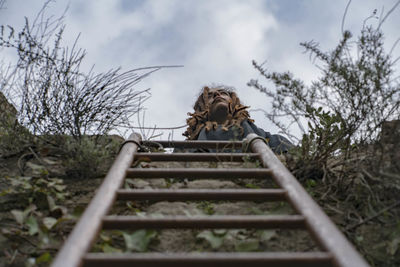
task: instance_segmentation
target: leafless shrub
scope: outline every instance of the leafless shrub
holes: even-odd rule
[[[130,118],[140,110],[140,103],[149,97],[148,90],[137,90],[134,86],[143,78],[161,67],[152,67],[130,70],[122,73],[119,68],[110,70],[104,73],[95,74],[92,68],[87,74],[81,70],[81,65],[86,54],[85,50],[77,47],[77,38],[72,48],[62,46],[62,38],[64,31],[63,17],[57,18],[46,18],[45,13],[48,1],[31,25],[27,18],[23,29],[19,31],[10,26],[0,26],[0,47],[12,49],[17,53],[18,59],[12,70],[2,79],[1,90],[10,92],[19,109],[19,122],[35,134],[44,135],[57,135],[64,134],[73,136],[77,140],[86,134],[102,135],[117,127],[127,126]]]

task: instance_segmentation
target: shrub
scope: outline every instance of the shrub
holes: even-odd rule
[[[32,24],[26,19],[24,27],[19,32],[10,26],[0,26],[0,47],[12,49],[17,53],[17,61],[12,70],[1,75],[3,79],[0,90],[11,92],[13,102],[17,103],[19,122],[35,134],[43,135],[56,134],[66,134],[78,139],[84,135],[91,134],[101,135],[107,133],[112,129],[129,125],[129,119],[140,110],[141,103],[149,97],[148,90],[135,90],[134,85],[147,75],[159,69],[159,67],[143,68],[122,72],[119,68],[95,75],[92,68],[87,74],[81,70],[81,65],[86,54],[85,50],[77,47],[77,38],[72,48],[62,46],[62,38],[64,31],[63,17],[55,19],[51,17],[46,19],[45,11],[49,2],[47,2]]]
[[[299,79],[294,78],[290,72],[279,73],[268,71],[254,61],[252,65],[269,81],[275,86],[271,89],[266,87],[256,80],[251,80],[249,84],[272,99],[273,107],[271,112],[265,115],[282,130],[287,133],[290,125],[297,124],[304,134],[301,143],[302,150],[301,155],[304,160],[313,162],[319,167],[326,165],[327,159],[339,153],[346,156],[350,151],[353,143],[364,144],[376,140],[383,122],[393,119],[399,119],[400,109],[400,91],[399,84],[394,77],[394,62],[389,54],[385,53],[383,45],[383,32],[370,26],[362,29],[361,33],[356,42],[357,56],[353,56],[351,49],[351,35],[350,31],[344,31],[342,39],[334,50],[329,52],[323,52],[314,41],[301,44],[320,65],[322,76],[307,86]],[[288,124],[279,120],[283,116],[290,119]],[[305,120],[309,129],[303,126]]]

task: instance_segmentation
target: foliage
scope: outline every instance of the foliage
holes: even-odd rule
[[[320,77],[307,85],[300,79],[294,78],[291,72],[280,73],[267,71],[263,66],[253,62],[254,66],[273,87],[265,86],[256,80],[249,81],[249,85],[263,93],[272,100],[272,112],[265,112],[267,117],[284,132],[290,136],[289,131],[293,125],[297,125],[303,134],[298,146],[286,156],[286,163],[296,177],[301,181],[308,192],[342,230],[369,262],[373,266],[397,266],[399,262],[398,239],[398,225],[400,218],[400,203],[397,199],[400,192],[399,160],[400,128],[400,85],[396,72],[396,63],[398,59],[393,59],[391,54],[384,51],[384,39],[381,27],[387,16],[400,4],[399,0],[380,21],[376,28],[364,25],[357,40],[353,41],[350,31],[344,31],[342,38],[333,51],[323,52],[315,41],[300,43],[321,72]]]
[[[58,207],[55,204],[55,200],[64,201],[66,196],[67,196],[67,192],[64,191],[66,187],[63,183],[63,180],[56,178],[48,178],[48,171],[45,169],[41,169],[41,176],[37,177],[33,177],[29,176],[25,177],[9,177],[8,179],[11,185],[11,187],[4,193],[12,193],[14,194],[23,193],[28,200],[30,205],[34,203],[39,204],[38,202],[45,199],[47,203],[45,205],[48,209],[53,210]]]
[[[32,23],[26,18],[23,28],[18,30],[11,26],[0,26],[0,49],[8,49],[15,52],[17,60],[7,67],[4,63],[0,67],[0,99],[0,105],[6,104],[10,111],[0,115],[0,156],[7,157],[21,153],[29,147],[57,147],[61,154],[65,155],[68,174],[77,177],[93,177],[103,174],[110,157],[116,149],[116,144],[103,146],[101,137],[113,130],[119,131],[124,127],[129,127],[131,117],[141,109],[141,105],[149,96],[149,90],[136,90],[135,86],[140,80],[161,67],[149,67],[122,72],[119,68],[96,74],[91,67],[89,72],[82,71],[86,51],[77,46],[78,37],[72,47],[63,46],[64,24],[64,17],[55,18],[46,14],[47,8],[51,1],[47,1]]]
[[[212,249],[218,249],[223,245],[224,239],[226,235],[227,231],[223,231],[220,233],[217,231],[206,230],[201,232],[195,237],[198,239],[203,239],[207,241],[210,245]]]
[[[212,203],[208,201],[203,201],[199,202],[197,206],[198,208],[203,210],[205,214],[209,215],[213,215],[215,212],[213,203]]]
[[[17,121],[16,115],[17,112],[14,107],[10,104],[5,96],[0,92],[0,111],[1,109],[0,118],[0,157],[7,157],[12,155],[23,149],[23,148],[32,138],[29,132],[23,127],[21,127]],[[21,137],[16,139],[16,136]]]
[[[155,230],[138,230],[131,234],[124,232],[122,234],[125,241],[127,251],[133,251],[142,252],[146,251],[149,244],[152,239],[156,237],[157,233]]]
[[[66,173],[69,177],[82,178],[93,178],[105,175],[112,162],[112,160],[117,153],[121,143],[119,138],[115,138],[112,136],[82,136],[79,143],[70,137],[66,136],[61,136],[64,140],[62,146],[66,153],[65,167],[67,168]]]
[[[7,114],[2,114],[5,115],[0,118],[0,157],[9,157],[23,150],[32,140],[32,135],[25,128],[20,126],[12,117],[11,115]]]
[[[100,236],[99,242],[95,246],[95,250],[101,251],[105,253],[120,252],[146,252],[152,240],[154,240],[157,236],[157,231],[153,230],[146,230],[143,229],[132,232],[132,233],[124,231],[117,230],[109,231],[101,231]],[[123,249],[120,241],[121,237],[122,237],[125,248]]]
[[[394,62],[390,55],[385,53],[383,45],[383,34],[381,30],[369,26],[362,29],[361,33],[356,42],[357,56],[353,56],[351,49],[352,42],[350,42],[352,36],[349,31],[344,31],[342,39],[334,50],[329,52],[323,52],[314,41],[301,44],[312,57],[322,63],[320,67],[322,75],[308,87],[299,79],[294,78],[290,72],[279,73],[275,72],[269,72],[256,62],[252,63],[268,81],[275,85],[274,89],[269,89],[255,80],[250,81],[249,85],[259,90],[272,99],[273,107],[272,112],[267,114],[268,118],[284,131],[288,132],[288,127],[295,122],[303,132],[301,157],[306,161],[318,163],[319,167],[326,165],[327,159],[340,152],[345,154],[350,151],[352,142],[363,143],[376,139],[383,122],[392,119],[398,119],[400,112],[400,90],[399,85],[394,76]],[[290,122],[285,124],[278,119],[283,116],[290,118]],[[308,132],[303,125],[303,117],[308,122]]]
[[[32,24],[26,19],[24,27],[19,32],[12,27],[0,26],[0,47],[12,49],[17,53],[18,59],[8,77],[3,77],[1,91],[11,91],[15,102],[19,108],[19,119],[22,125],[26,126],[35,134],[66,134],[78,139],[83,135],[90,134],[104,134],[118,126],[127,126],[129,120],[140,108],[141,103],[147,98],[146,91],[136,90],[133,86],[144,77],[157,70],[159,68],[142,68],[147,71],[142,75],[137,74],[138,70],[132,70],[121,73],[120,69],[112,69],[104,73],[95,74],[91,69],[87,74],[80,69],[87,52],[77,47],[76,40],[72,48],[62,46],[62,39],[65,28],[62,17],[55,19],[51,18],[45,19],[46,4]]]
[[[59,243],[59,239],[63,236],[61,228],[57,226],[64,222],[74,219],[67,211],[67,208],[59,204],[64,201],[68,194],[62,180],[55,178],[49,179],[47,170],[43,169],[42,175],[33,177],[10,177],[6,178],[10,184],[9,189],[1,192],[1,196],[9,195],[18,197],[20,203],[28,202],[24,210],[14,209],[10,212],[17,223],[3,228],[1,234],[11,242],[17,242],[20,238],[35,248],[30,251],[26,263],[27,266],[36,266],[39,264],[48,264],[52,259],[49,249]]]

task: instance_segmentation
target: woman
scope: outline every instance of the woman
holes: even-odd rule
[[[183,135],[189,140],[241,140],[250,133],[254,133],[265,138],[267,142],[273,151],[280,154],[286,152],[293,146],[288,139],[279,135],[273,135],[256,126],[250,117],[247,110],[248,106],[242,105],[237,95],[230,89],[222,86],[212,88],[204,87],[194,106],[194,113],[188,113],[189,117],[187,120],[188,127],[186,131]]]

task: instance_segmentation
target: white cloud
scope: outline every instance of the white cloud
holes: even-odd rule
[[[250,79],[260,77],[252,67],[251,60],[255,59],[259,62],[266,60],[268,69],[280,71],[291,70],[296,76],[309,81],[317,76],[318,70],[313,67],[299,45],[300,41],[319,40],[323,49],[332,49],[340,37],[340,24],[347,0],[336,1],[306,0],[293,1],[289,0],[274,1],[208,0],[197,1],[193,0],[180,1],[176,0],[152,1],[71,0],[52,3],[48,14],[60,14],[69,2],[69,8],[66,18],[67,29],[65,37],[65,42],[71,44],[77,35],[81,33],[79,45],[88,51],[86,67],[96,64],[96,70],[103,71],[120,66],[126,69],[155,65],[184,64],[184,68],[162,70],[145,79],[138,85],[141,89],[151,87],[153,96],[146,104],[146,123],[150,126],[156,124],[161,127],[181,125],[185,123],[186,113],[190,111],[201,86],[215,82],[235,86],[242,101],[254,108],[268,108],[268,99],[253,89],[247,88],[246,84]],[[346,19],[345,27],[358,32],[364,19],[376,8],[381,8],[384,4],[386,11],[394,4],[395,0],[353,0]],[[24,16],[33,17],[41,7],[42,1],[9,0],[7,4],[7,10],[0,11],[0,24],[22,25]],[[399,10],[395,11],[384,26],[388,42],[392,43],[398,38]],[[257,123],[261,127],[272,132],[277,130],[259,113],[253,113]],[[175,138],[182,138],[179,133],[175,130]]]

